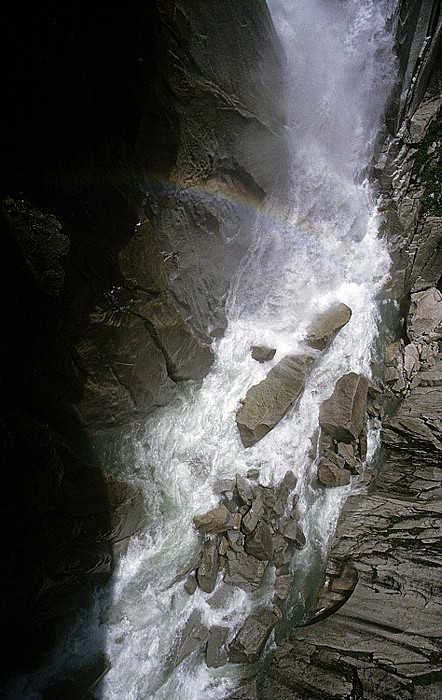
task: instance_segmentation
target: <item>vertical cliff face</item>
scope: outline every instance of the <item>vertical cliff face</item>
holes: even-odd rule
[[[194,3],[160,0],[99,8],[82,1],[71,8],[45,2],[32,9],[16,3],[5,16],[0,32],[7,70],[2,87],[1,176],[3,252],[1,266],[3,325],[0,376],[2,395],[2,550],[9,563],[2,578],[2,598],[25,602],[5,606],[4,622],[11,631],[5,669],[23,666],[23,639],[31,663],[48,651],[70,614],[84,586],[111,575],[115,551],[139,526],[144,516],[139,491],[103,475],[95,466],[86,435],[135,421],[176,397],[178,382],[205,377],[214,359],[209,343],[225,328],[223,302],[233,273],[250,241],[249,225],[264,195],[282,184],[274,153],[283,154],[283,125],[275,107],[279,90],[279,49],[265,2]]]
[[[246,3],[239,9],[229,2],[222,8],[163,2],[135,4],[130,14],[115,4],[104,14],[81,3],[74,13],[43,6],[37,15],[13,10],[4,25],[4,44],[12,68],[4,86],[5,124],[2,135],[4,171],[1,191],[12,198],[13,206],[6,207],[4,220],[14,241],[22,223],[15,203],[22,199],[56,215],[70,243],[70,255],[63,261],[67,276],[59,294],[57,333],[61,365],[51,370],[52,358],[46,358],[48,380],[67,404],[75,406],[82,425],[93,431],[139,418],[173,398],[177,381],[205,376],[211,364],[210,341],[226,327],[222,306],[234,269],[250,240],[248,227],[264,194],[281,185],[279,158],[263,156],[283,153],[282,122],[275,108],[280,88],[278,46],[265,4]]]

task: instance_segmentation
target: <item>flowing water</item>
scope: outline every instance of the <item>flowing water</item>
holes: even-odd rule
[[[150,521],[146,531],[132,541],[116,573],[110,601],[97,601],[97,615],[81,621],[75,635],[65,641],[72,663],[92,649],[105,632],[112,668],[95,692],[105,700],[215,700],[224,698],[243,669],[234,665],[208,670],[202,654],[195,652],[174,669],[167,658],[191,611],[198,607],[206,624],[229,626],[232,636],[258,601],[240,589],[233,589],[220,608],[208,604],[209,595],[199,590],[191,597],[185,592],[180,574],[191,558],[198,540],[191,519],[219,503],[214,488],[216,482],[259,467],[261,483],[276,485],[289,468],[297,475],[298,506],[307,544],[292,563],[297,577],[288,612],[292,624],[301,616],[307,589],[319,575],[341,507],[351,487],[325,490],[314,488],[315,465],[311,453],[311,439],[317,427],[319,404],[331,394],[337,378],[350,370],[371,376],[372,353],[379,320],[377,297],[388,275],[389,260],[384,243],[377,236],[379,219],[370,186],[365,177],[385,104],[394,77],[393,38],[386,25],[396,9],[394,0],[269,0],[269,6],[286,55],[286,126],[292,165],[292,187],[288,201],[268,201],[256,217],[253,247],[248,253],[233,284],[228,302],[228,329],[215,346],[216,360],[212,371],[203,382],[184,384],[179,398],[150,417],[126,462],[125,476],[143,483]],[[353,310],[352,318],[315,365],[299,403],[263,440],[248,450],[242,447],[234,416],[249,387],[259,382],[284,355],[300,353],[306,328],[317,314],[335,302],[344,302]],[[261,366],[251,358],[250,347],[256,343],[276,348],[274,360]],[[369,430],[369,460],[376,450],[376,431]],[[270,602],[273,594],[270,580],[259,601]],[[23,690],[22,697],[36,698],[40,695]]]

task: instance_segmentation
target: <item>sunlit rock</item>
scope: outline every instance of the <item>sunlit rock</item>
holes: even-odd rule
[[[236,414],[236,420],[243,445],[249,448],[265,436],[285,415],[302,393],[308,372],[314,359],[311,355],[286,356],[274,367],[270,371],[265,379],[250,388],[241,407]]]
[[[231,528],[233,524],[233,518],[231,514],[224,504],[220,504],[203,515],[198,515],[194,517],[194,523],[196,528],[201,532],[207,534],[212,534],[224,532]]]
[[[352,313],[351,309],[346,304],[342,303],[329,309],[315,319],[315,321],[309,326],[305,340],[306,345],[318,350],[325,350],[337,334],[350,320]]]
[[[440,340],[442,337],[442,294],[437,288],[431,288],[424,291],[415,293],[411,295],[411,304],[407,321],[407,333],[410,339],[414,340],[422,336],[426,336],[430,340]]]
[[[319,424],[324,431],[338,441],[346,443],[350,443],[358,438],[364,426],[367,400],[368,380],[362,375],[351,372],[339,378],[335,386],[332,396],[321,404],[319,415]]]

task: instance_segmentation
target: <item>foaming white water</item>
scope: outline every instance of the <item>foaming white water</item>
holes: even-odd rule
[[[183,571],[194,553],[197,537],[192,524],[193,516],[217,504],[216,481],[259,467],[261,483],[276,484],[290,468],[298,477],[299,512],[308,543],[293,562],[300,591],[294,593],[302,607],[309,570],[318,553],[324,557],[341,508],[350,488],[322,491],[314,487],[315,464],[311,453],[311,439],[318,425],[318,409],[342,374],[352,370],[371,376],[371,352],[379,321],[376,297],[388,274],[389,260],[383,243],[377,238],[378,218],[369,185],[363,178],[390,85],[393,68],[392,39],[384,27],[395,2],[388,0],[268,0],[287,58],[287,126],[292,154],[292,189],[288,202],[269,201],[257,216],[254,242],[232,287],[228,304],[229,324],[225,337],[217,342],[215,367],[201,385],[185,384],[178,400],[155,413],[146,423],[144,435],[136,447],[136,463],[128,466],[126,476],[137,478],[143,485],[151,519],[146,531],[132,542],[116,573],[112,600],[98,619],[83,622],[83,653],[92,647],[99,629],[105,629],[112,668],[95,693],[104,700],[221,700],[242,670],[231,665],[217,670],[207,668],[202,654],[195,652],[175,669],[168,658],[190,613],[197,608],[209,627],[216,624],[229,627],[232,636],[258,601],[236,588],[219,608],[208,603],[210,596],[199,590],[191,597],[183,589]],[[304,332],[317,313],[340,300],[352,308],[352,319],[314,366],[299,404],[260,442],[244,450],[235,423],[235,414],[249,387],[263,379],[272,365],[289,353],[301,352]],[[250,347],[258,343],[278,349],[273,361],[262,366],[251,358]],[[272,590],[264,589],[259,602],[272,600]],[[376,435],[370,434],[370,454],[375,450]],[[70,654],[76,643],[72,637],[65,642]],[[38,697],[23,691],[22,698]]]

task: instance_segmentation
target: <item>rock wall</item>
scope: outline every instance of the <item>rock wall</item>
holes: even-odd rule
[[[261,199],[282,184],[274,153],[283,154],[283,123],[275,107],[280,86],[279,49],[265,1],[206,3],[135,0],[129,7],[113,2],[104,9],[81,0],[73,7],[44,2],[30,8],[19,1],[9,8],[0,27],[0,45],[7,68],[2,85],[1,170],[0,179],[2,242],[1,271],[2,339],[0,345],[0,428],[2,496],[2,596],[7,602],[2,619],[8,630],[9,654],[2,659],[1,679],[13,669],[38,664],[55,642],[90,584],[110,576],[119,545],[141,525],[145,516],[137,487],[113,480],[100,471],[89,441],[91,434],[133,423],[176,396],[178,382],[205,377],[212,363],[211,340],[225,329],[224,302],[230,280],[250,240],[250,227]]]

